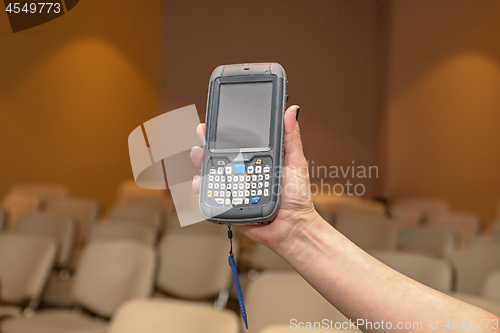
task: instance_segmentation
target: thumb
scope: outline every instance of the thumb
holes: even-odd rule
[[[284,121],[285,127],[285,140],[284,144],[285,154],[285,165],[288,166],[299,167],[306,166],[307,164],[303,151],[299,125],[297,119],[297,115],[301,107],[294,105],[288,108],[285,113]]]

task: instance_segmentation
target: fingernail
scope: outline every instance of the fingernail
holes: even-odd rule
[[[201,177],[199,175],[195,175],[193,178],[193,181],[198,179],[199,178]]]
[[[296,111],[296,121],[298,121],[300,109],[300,106]]]
[[[202,150],[202,148],[198,146],[193,146],[191,149],[192,152],[196,150]]]

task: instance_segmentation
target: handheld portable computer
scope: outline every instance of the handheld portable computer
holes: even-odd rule
[[[281,181],[284,147],[284,113],[287,100],[287,79],[283,67],[277,63],[253,63],[251,64],[223,65],[216,68],[213,72],[210,79],[207,104],[204,152],[202,163],[199,202],[200,209],[204,218],[213,223],[242,225],[247,224],[264,224],[272,221],[280,208]]]

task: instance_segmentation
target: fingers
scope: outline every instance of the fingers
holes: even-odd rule
[[[201,165],[203,156],[203,150],[202,148],[198,146],[194,146],[191,150],[190,155],[190,157],[193,163],[197,169],[201,169]],[[197,126],[196,131],[196,132],[202,143],[204,143],[205,124],[202,123]],[[193,179],[192,186],[192,190],[197,194],[199,194],[200,182],[200,176],[196,175]]]
[[[202,144],[204,143],[205,125],[206,124],[202,123],[198,125],[196,129],[196,132],[202,143]]]
[[[200,182],[201,177],[197,175],[193,177],[192,188],[192,189],[195,194],[199,194]]]
[[[193,163],[197,169],[201,169],[201,165],[203,156],[203,150],[202,148],[198,146],[194,146],[191,150],[190,155],[190,157]],[[202,142],[204,141],[205,125],[204,123],[197,125],[196,132],[198,136]]]
[[[203,150],[202,148],[198,146],[194,146],[191,150],[190,155],[190,157],[193,163],[197,169],[201,169],[201,165],[203,156]]]
[[[285,163],[290,166],[302,166],[307,164],[305,157],[303,153],[303,148],[300,134],[300,130],[299,125],[297,119],[297,114],[299,109],[300,109],[297,105],[293,105],[286,110],[284,119],[285,127]]]

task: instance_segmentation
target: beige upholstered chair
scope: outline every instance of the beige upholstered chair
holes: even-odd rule
[[[490,235],[498,239],[500,239],[500,220],[495,220],[490,226]]]
[[[338,215],[342,216],[341,218],[361,217],[363,218],[368,217],[368,218],[380,216],[384,216],[386,212],[385,204],[374,200],[369,200],[363,199],[357,196],[339,195],[314,195],[313,200],[316,208],[318,212],[326,221],[335,226]]]
[[[500,302],[500,270],[496,270],[488,275],[483,286],[482,291],[482,296],[493,299]]]
[[[68,188],[65,186],[60,184],[44,183],[22,183],[13,186],[11,190],[16,192],[20,192],[32,194],[40,197],[42,201],[42,205],[44,209],[50,207],[54,202],[59,200],[67,196],[69,192]]]
[[[0,273],[1,289],[0,300],[5,303],[12,304],[21,304],[27,302],[31,302],[25,314],[29,314],[36,307],[54,264],[57,249],[54,241],[45,237],[29,235],[15,234],[0,234]],[[22,312],[11,308],[7,308],[0,306],[0,316],[20,314]]]
[[[44,207],[49,207],[53,202],[65,197],[69,194],[69,189],[65,186],[60,184],[44,183],[23,183],[12,186],[12,191],[17,191],[36,194],[42,198]]]
[[[428,222],[428,227],[434,229],[444,231],[452,232],[458,236],[459,240],[459,248],[464,249],[468,248],[474,238],[478,235],[480,227],[480,219],[476,216],[468,214],[450,213],[440,213],[442,214],[437,214],[431,217]]]
[[[67,279],[61,279],[54,277],[48,284],[44,293],[42,299],[43,304],[52,307],[63,307],[70,308],[74,306],[73,298],[72,300],[71,295],[71,290],[74,280],[72,276]]]
[[[240,325],[234,312],[227,310],[217,310],[206,304],[176,300],[162,299],[134,299],[123,304],[118,310],[111,322],[107,333],[136,333],[140,332],[155,333],[175,332],[190,333],[238,333]]]
[[[403,228],[408,227],[417,227],[422,222],[423,218],[423,212],[419,209],[410,206],[398,205],[389,207],[389,216],[394,220],[395,220],[399,227]]]
[[[397,242],[397,225],[391,220],[384,217],[368,217],[361,219],[337,219],[336,225],[336,229],[358,246],[364,250],[381,249],[395,249]]]
[[[125,180],[120,183],[118,187],[117,194],[117,205],[127,204],[137,199],[146,198],[160,198],[165,197],[165,190],[159,190],[145,189],[140,187],[136,184],[134,180]]]
[[[356,205],[345,205],[337,207],[336,216],[336,221],[343,220],[361,220],[377,218],[386,216],[386,209],[384,205],[380,203],[371,202],[370,204]]]
[[[77,243],[81,243],[85,241],[89,230],[97,219],[100,213],[100,205],[94,200],[75,198],[63,198],[57,201],[47,210],[57,215],[77,221]]]
[[[228,238],[210,233],[197,232],[182,230],[183,231],[167,232],[160,242],[159,249],[160,260],[157,281],[157,287],[169,294],[188,299],[203,299],[216,296],[222,291],[229,289],[232,282],[231,273],[228,261],[230,244]],[[238,243],[233,240],[233,250],[237,256],[238,250]]]
[[[405,251],[415,253],[427,255],[435,257],[444,257],[457,248],[457,240],[451,232],[426,228],[420,228],[416,227],[414,228],[406,228],[399,231],[398,238],[398,247]]]
[[[115,206],[111,211],[109,215],[107,220],[117,223],[130,223],[130,222],[142,224],[151,227],[156,233],[161,231],[163,226],[163,214],[161,210],[156,209],[152,209],[148,207],[140,206],[133,206],[124,205],[120,206]]]
[[[122,204],[122,205],[148,208],[154,210],[161,210],[162,214],[166,215],[173,211],[175,213],[174,206],[172,197],[163,195],[161,196],[140,196],[135,198],[131,198],[128,202]]]
[[[174,210],[167,215],[165,219],[165,224],[166,232],[174,232],[178,231],[187,232],[199,232],[216,234],[227,238],[227,226],[213,223],[206,221],[206,220],[183,227],[181,227],[176,211]],[[233,229],[233,236],[237,236],[239,233],[237,230]]]
[[[453,274],[452,266],[447,260],[443,259],[434,258],[423,255],[392,251],[370,251],[369,253],[374,257],[383,263],[397,271],[429,287],[437,290],[441,292],[450,292],[452,288]]]
[[[156,263],[156,254],[151,247],[133,241],[121,240],[112,242],[102,241],[90,243],[82,256],[76,275],[72,291],[72,297],[76,303],[103,317],[111,317],[120,304],[126,300],[135,297],[147,297],[152,293]]]
[[[42,198],[38,195],[19,191],[10,191],[5,197],[2,201],[1,206],[3,210],[7,213],[7,218],[4,229],[7,230],[13,229],[12,228],[19,217],[24,214],[34,212],[39,210],[41,206],[42,202]]]
[[[436,214],[444,213],[449,211],[449,203],[446,201],[441,199],[424,197],[413,197],[408,198],[400,198],[391,200],[390,208],[389,211],[400,209],[410,209],[419,211],[423,220],[425,221],[429,218]]]
[[[56,242],[58,249],[58,254],[56,262],[58,267],[65,268],[69,266],[70,261],[73,249],[76,232],[76,222],[70,219],[59,217],[50,213],[29,213],[31,214],[22,215],[14,227],[13,232],[17,233],[38,235],[47,237],[54,240]]]
[[[476,243],[474,246],[466,250],[463,250],[450,253],[447,257],[454,265],[456,273],[456,291],[471,294],[480,295],[488,275],[500,269],[500,243],[485,239],[485,241]]]
[[[129,222],[131,223],[95,223],[89,233],[87,241],[88,243],[96,241],[106,241],[127,240],[136,241],[146,245],[153,246],[156,240],[156,236],[153,230],[149,227],[140,224]],[[74,280],[71,276],[69,279],[59,280],[61,279],[53,279],[49,284],[43,296],[43,302],[47,305],[65,307],[72,307],[73,301],[70,296],[70,293]]]
[[[94,224],[87,238],[88,242],[99,240],[112,240],[127,239],[134,240],[147,245],[153,246],[156,239],[156,233],[148,226],[132,222],[126,223],[119,223],[109,222],[107,223],[98,223]]]
[[[111,317],[118,307],[127,300],[134,298],[144,298],[150,296],[152,292],[156,263],[154,250],[150,247],[133,241],[125,240],[121,241],[98,241],[88,244],[82,255],[74,280],[71,291],[71,297],[74,302],[91,312],[101,317],[107,318]],[[2,326],[2,333],[16,333],[45,332],[58,333],[77,332],[82,333],[86,332],[93,333],[106,332],[107,323],[93,319],[89,316],[76,314],[68,310],[47,310],[27,319],[16,319],[5,321]]]
[[[335,322],[348,322],[349,320],[344,316],[327,301],[297,273],[292,271],[273,271],[269,270],[263,272],[254,280],[252,280],[244,294],[244,298],[249,320],[249,333],[254,333],[258,332],[266,326],[274,324],[289,324],[292,318],[302,322],[309,321],[320,321],[327,318]]]

